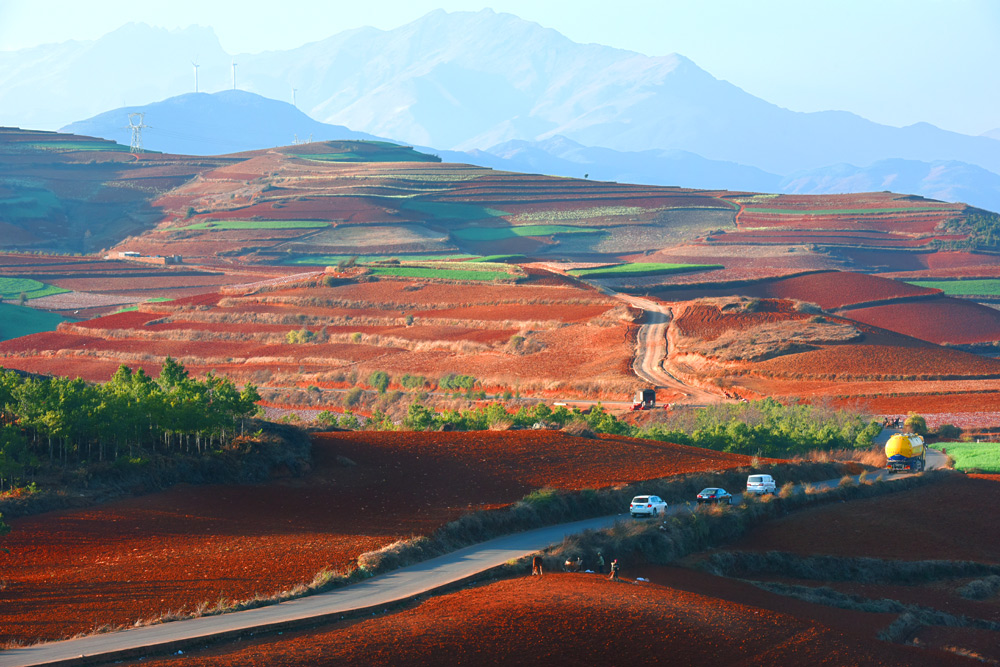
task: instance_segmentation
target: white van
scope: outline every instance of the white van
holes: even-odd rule
[[[772,475],[757,474],[748,476],[747,487],[747,493],[755,493],[759,495],[767,493],[774,494],[776,490],[776,485]]]

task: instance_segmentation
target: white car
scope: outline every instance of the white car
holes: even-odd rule
[[[650,496],[637,496],[632,499],[630,506],[630,512],[632,517],[645,516],[657,516],[664,513],[668,504],[657,496],[648,495]]]
[[[747,483],[747,492],[760,495],[767,494],[774,494],[776,490],[776,485],[772,475],[767,475],[759,474],[757,475],[749,475]]]

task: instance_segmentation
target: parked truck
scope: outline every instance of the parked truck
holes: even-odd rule
[[[925,448],[923,439],[919,435],[899,433],[890,437],[885,446],[885,453],[887,458],[886,469],[889,473],[900,472],[918,472],[925,469]]]
[[[633,400],[632,411],[653,409],[655,407],[656,397],[655,389],[647,388],[638,391]]]

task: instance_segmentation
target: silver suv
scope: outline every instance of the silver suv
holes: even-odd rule
[[[774,494],[776,490],[776,483],[771,475],[758,474],[756,475],[749,475],[747,483],[747,492],[760,495],[767,494]]]

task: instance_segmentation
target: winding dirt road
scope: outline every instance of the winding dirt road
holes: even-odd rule
[[[667,332],[672,316],[669,306],[641,297],[619,293],[608,290],[605,293],[634,307],[643,310],[645,314],[645,322],[641,324],[638,332],[635,357],[633,361],[633,372],[640,378],[659,389],[666,389],[680,394],[681,398],[675,399],[674,403],[704,405],[725,400],[719,395],[684,383],[664,369],[663,363],[667,356]]]

